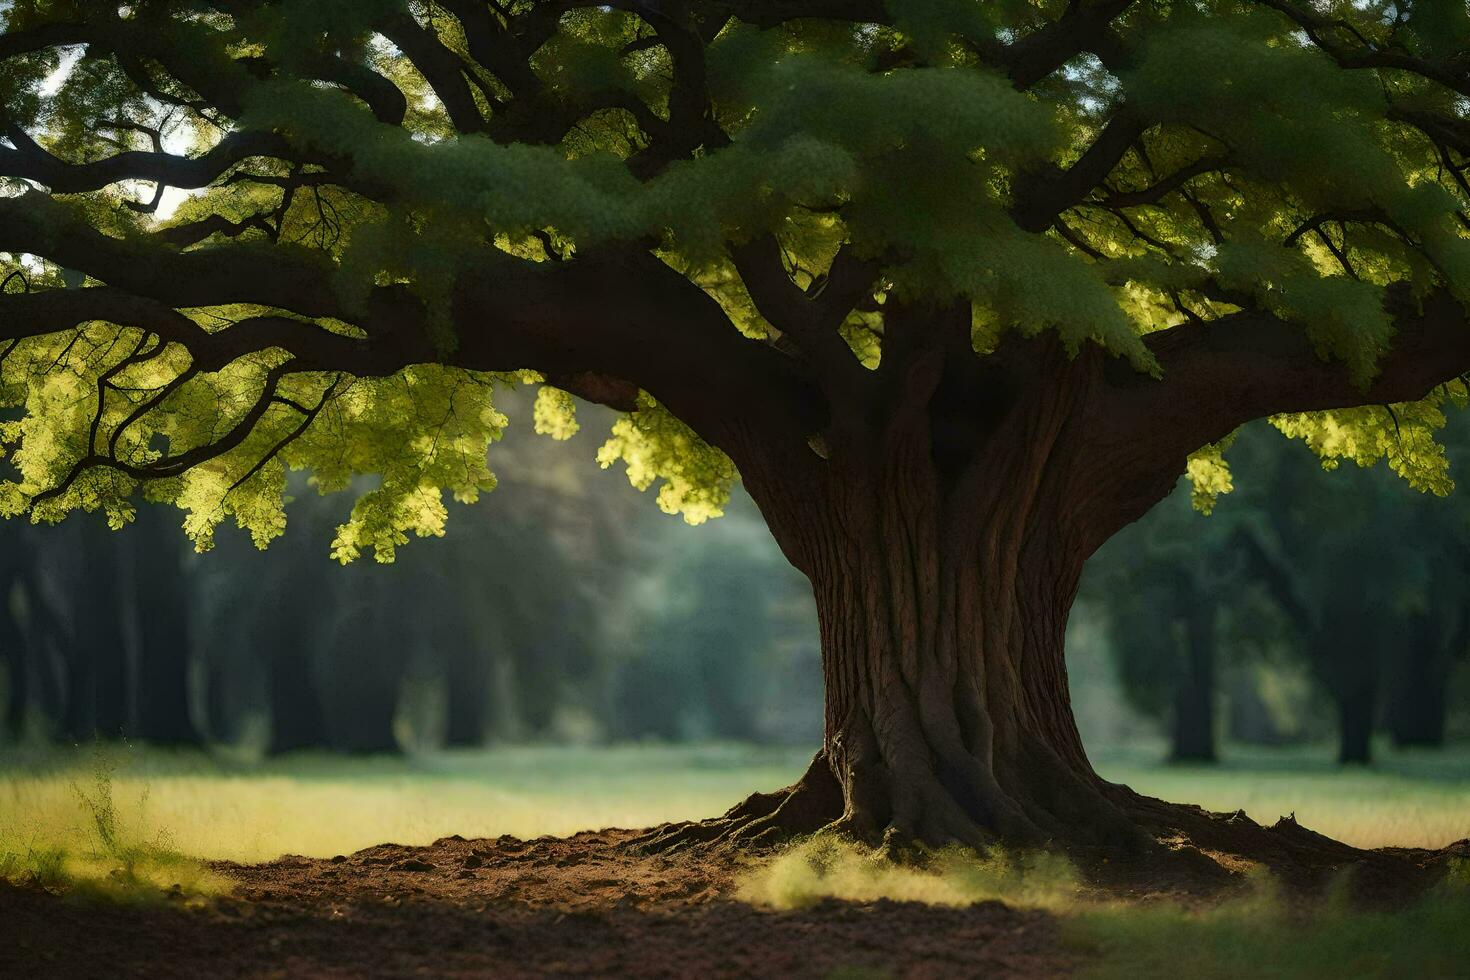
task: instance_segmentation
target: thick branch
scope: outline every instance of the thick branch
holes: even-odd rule
[[[51,154],[17,127],[10,126],[5,133],[15,148],[0,146],[0,175],[36,181],[57,193],[67,194],[94,191],[123,180],[146,180],[184,189],[197,189],[211,184],[233,166],[251,157],[268,156],[287,158],[293,157],[283,137],[273,133],[253,131],[229,134],[208,151],[194,158],[164,152],[126,151],[89,163],[70,163]]]
[[[853,306],[854,280],[861,278],[866,264],[852,259],[848,249],[841,250],[831,270],[839,276],[837,283],[828,278],[827,288],[833,290],[833,296],[826,296],[826,289],[820,290],[815,298],[792,281],[785,270],[779,242],[770,234],[731,248],[731,255],[749,294],[763,317],[784,334],[789,335],[810,361],[826,387],[848,389],[858,386],[865,372],[836,329]],[[877,269],[870,269],[867,284],[870,290]]]
[[[1391,348],[1380,360],[1376,377],[1366,386],[1355,383],[1346,364],[1321,357],[1302,327],[1254,310],[1211,320],[1195,320],[1145,338],[1162,369],[1162,378],[1147,377],[1114,360],[1103,368],[1101,390],[1079,423],[1081,450],[1077,473],[1096,487],[1089,519],[1078,522],[1091,528],[1086,546],[1095,549],[1108,533],[1139,517],[1170,490],[1184,470],[1188,454],[1222,439],[1246,422],[1272,415],[1414,401],[1470,369],[1470,320],[1461,304],[1442,289],[1417,303],[1403,289],[1390,294],[1396,332]]]
[[[1108,177],[1147,127],[1145,123],[1126,107],[1113,116],[1084,154],[1069,168],[1062,170],[1048,165],[1048,170],[1021,176],[1012,215],[1018,226],[1033,233],[1041,233],[1051,226],[1062,212],[1082,201]]]
[[[38,191],[16,197],[0,199],[0,251],[34,253],[137,296],[148,297],[175,308],[250,303],[271,306],[309,316],[335,316],[352,319],[328,287],[333,269],[326,255],[282,246],[256,247],[242,243],[177,253],[146,237],[112,238],[96,230],[80,215]]]
[[[1117,409],[1155,419],[1161,429],[1191,431],[1182,437],[1192,450],[1223,437],[1244,422],[1275,414],[1411,401],[1424,397],[1435,387],[1470,370],[1470,322],[1461,304],[1442,289],[1417,304],[1402,289],[1391,296],[1396,332],[1390,351],[1381,359],[1378,374],[1366,388],[1354,383],[1345,364],[1322,359],[1302,328],[1258,312],[1240,313],[1215,320],[1191,323],[1152,335],[1146,340],[1164,370],[1161,382],[1144,379],[1117,388]]]
[[[1105,32],[1110,24],[1132,5],[1132,0],[1096,0],[1092,2],[1072,3],[1059,20],[1012,43],[1007,49],[1008,74],[1017,88],[1025,89],[1051,74],[1095,43],[1097,37]]]
[[[527,367],[564,377],[586,373],[630,383],[651,393],[706,439],[729,450],[741,427],[753,427],[770,439],[804,439],[825,425],[825,404],[791,359],[769,346],[742,338],[714,299],[682,275],[650,255],[624,253],[584,256],[566,263],[511,263],[495,260],[478,274],[462,276],[453,307],[460,334],[455,363],[476,370],[505,370]]]

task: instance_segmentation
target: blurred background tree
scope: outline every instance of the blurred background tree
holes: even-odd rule
[[[1339,465],[1329,475],[1317,455],[1270,432],[1261,424],[1244,429],[1227,453],[1247,476],[1242,487],[1209,503],[1210,517],[1194,514],[1188,480],[1173,496],[1105,547],[1091,563],[1083,591],[1106,624],[1107,640],[1118,682],[1130,707],[1170,728],[1173,760],[1212,762],[1222,727],[1234,739],[1270,744],[1336,737],[1341,763],[1370,763],[1374,732],[1386,731],[1398,747],[1442,746],[1452,729],[1451,714],[1465,708],[1463,669],[1470,647],[1470,508],[1459,498],[1418,494],[1387,469]],[[1455,478],[1470,476],[1463,457],[1470,432],[1462,419],[1452,419],[1446,434]]]

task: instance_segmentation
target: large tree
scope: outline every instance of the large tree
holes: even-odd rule
[[[1202,480],[1220,479],[1209,449],[1247,420],[1271,415],[1324,453],[1382,457],[1427,484],[1441,473],[1429,433],[1470,362],[1466,160],[1470,158],[1470,25],[1458,0],[1401,3],[837,0],[141,0],[126,5],[18,0],[4,13],[0,244],[18,263],[0,307],[5,402],[27,413],[3,429],[18,475],[0,489],[2,509],[48,521],[78,507],[127,521],[136,496],[177,504],[201,548],[229,515],[264,542],[282,531],[285,469],[309,468],[324,493],[377,474],[339,530],[334,555],[390,558],[409,533],[441,533],[444,491],[468,501],[493,484],[484,453],[506,421],[491,403],[496,383],[543,383],[536,426],[564,434],[572,395],[627,411],[601,455],[693,522],[713,514],[737,470],[788,557],[814,584],[827,692],[824,746],[801,781],[681,837],[754,836],[832,825],[868,838],[1134,840],[1179,815],[1100,781],[1086,759],[1067,700],[1062,632],[1085,558],[1168,492],[1194,454]],[[167,219],[159,218],[180,188],[194,194]]]

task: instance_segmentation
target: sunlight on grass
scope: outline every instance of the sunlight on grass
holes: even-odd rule
[[[196,753],[114,749],[118,766],[112,782],[120,819],[167,831],[172,846],[186,855],[244,862],[267,861],[287,853],[325,858],[382,843],[423,844],[454,834],[470,837],[565,835],[609,826],[638,827],[719,813],[752,790],[791,783],[809,760],[810,752],[709,745],[702,748],[625,747],[590,750],[521,747],[490,752],[454,752],[413,759],[351,759],[313,754],[249,766],[233,765]],[[0,832],[23,827],[38,846],[71,845],[85,832],[90,816],[72,788],[91,750],[46,754],[0,771]]]
[[[76,788],[89,786],[98,751],[106,755],[116,819],[133,841],[166,841],[169,851],[193,857],[255,862],[291,853],[324,858],[385,842],[420,845],[453,834],[471,837],[562,835],[610,826],[639,827],[718,814],[751,792],[790,784],[811,758],[809,750],[706,745],[702,746],[510,747],[402,758],[347,758],[315,753],[262,762],[122,746],[0,753],[0,839],[12,856],[62,848],[69,857],[97,850],[93,818]],[[1163,767],[1145,750],[1097,755],[1102,774],[1166,799],[1196,801],[1223,812],[1243,808],[1263,824],[1292,811],[1310,828],[1361,846],[1438,846],[1470,836],[1470,761],[1463,752],[1440,759],[1393,759],[1373,771],[1341,772],[1326,757],[1296,751],[1245,755],[1216,770]]]
[[[1381,753],[1380,763],[1371,768],[1343,768],[1334,763],[1330,747],[1284,750],[1230,747],[1222,764],[1216,767],[1159,765],[1161,753],[1151,748],[1094,752],[1097,769],[1106,779],[1127,784],[1142,793],[1167,800],[1196,803],[1221,813],[1244,809],[1256,822],[1268,825],[1291,812],[1304,827],[1360,847],[1408,846],[1437,848],[1470,837],[1470,751],[1462,744],[1437,753]]]
[[[99,751],[93,754],[91,771],[83,778],[72,778],[64,789],[69,793],[69,806],[18,807],[0,820],[0,880],[71,893],[91,894],[115,900],[132,901],[171,897],[189,899],[226,893],[230,888],[229,880],[206,867],[201,861],[178,852],[168,833],[152,820],[147,786],[121,807],[115,792],[115,762],[110,754]]]
[[[1013,906],[1057,910],[1073,906],[1082,891],[1075,871],[1063,857],[1042,853],[1023,855],[990,854],[983,857],[961,849],[946,849],[927,856],[921,866],[896,864],[867,849],[827,837],[819,837],[788,848],[780,856],[749,871],[740,882],[737,894],[742,901],[783,910],[804,907],[826,898],[865,903],[884,899],[961,907],[986,901],[1001,901]]]

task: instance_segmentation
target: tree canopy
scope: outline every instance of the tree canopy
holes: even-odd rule
[[[178,505],[199,548],[231,517],[263,545],[284,530],[286,470],[307,469],[323,493],[375,476],[338,530],[333,555],[388,560],[408,536],[443,533],[446,494],[468,502],[495,485],[485,452],[509,422],[494,405],[497,387],[540,383],[533,425],[555,438],[575,431],[572,394],[626,411],[598,456],[692,523],[717,514],[749,444],[780,468],[820,465],[828,429],[847,412],[890,410],[899,392],[924,383],[924,348],[961,343],[984,363],[1013,356],[1016,338],[1053,337],[1070,354],[1105,348],[1118,430],[1189,463],[1203,505],[1230,485],[1218,445],[1244,420],[1266,414],[1329,460],[1386,461],[1422,490],[1448,490],[1446,463],[1432,436],[1448,404],[1464,404],[1470,344],[1463,303],[1470,298],[1470,20],[1460,0],[1312,4],[1295,0],[941,2],[937,0],[145,0],[119,5],[67,0],[14,0],[0,36],[0,243],[11,270],[0,303],[0,438],[13,469],[0,487],[0,512],[51,521],[80,508],[126,522],[139,496]]]

